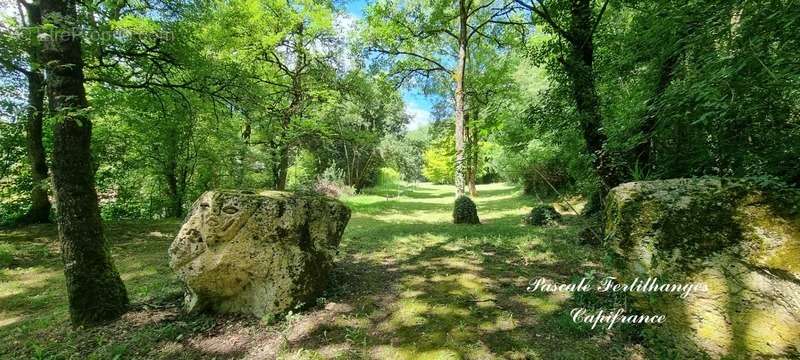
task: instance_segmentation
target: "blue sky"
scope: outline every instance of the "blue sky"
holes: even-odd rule
[[[432,121],[432,117],[431,113],[433,106],[431,99],[422,94],[417,89],[403,89],[402,91],[406,112],[411,118],[410,122],[407,126],[407,130],[413,130]],[[367,4],[367,0],[350,0],[345,5],[345,11],[355,18],[362,18]]]
[[[363,16],[363,10],[367,4],[367,0],[352,0],[347,2],[345,6],[345,10],[352,15],[359,18]]]

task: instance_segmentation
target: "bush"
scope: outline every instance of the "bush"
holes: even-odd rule
[[[552,206],[546,205],[541,205],[543,206],[538,206],[532,209],[528,216],[525,217],[525,223],[529,225],[540,226],[552,225],[556,225],[561,219],[561,215]]]
[[[429,181],[435,184],[453,184],[455,175],[454,155],[450,153],[449,148],[437,145],[433,145],[424,152],[424,159],[423,176]]]
[[[525,193],[543,196],[556,195],[553,190],[553,186],[560,191],[569,189],[574,184],[574,180],[565,164],[567,163],[560,153],[558,148],[539,140],[532,140],[520,151],[504,150],[494,157],[495,167],[503,178],[522,185]]]
[[[477,213],[476,204],[468,197],[463,195],[458,197],[455,201],[453,215],[453,220],[455,224],[481,224]]]
[[[286,188],[296,191],[306,191],[314,188],[318,178],[314,176],[315,174],[314,168],[315,162],[314,156],[306,150],[302,150],[297,155],[294,162],[287,170],[287,179]]]
[[[379,169],[375,187],[382,188],[393,188],[401,185],[402,177],[400,173],[394,169],[385,167]]]
[[[345,184],[343,171],[332,166],[327,169],[319,176],[318,176],[313,188],[314,192],[327,196],[335,198],[338,198],[342,196],[349,196],[355,194],[355,188]]]
[[[6,123],[0,120],[0,149],[4,149],[0,153],[0,225],[12,224],[27,212],[30,206],[30,192],[33,186],[30,170],[26,156],[24,131],[22,126],[16,123]]]

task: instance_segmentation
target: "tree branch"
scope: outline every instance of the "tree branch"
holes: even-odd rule
[[[369,47],[371,48],[366,49],[371,52],[375,52],[393,56],[402,55],[413,57],[427,62],[433,65],[438,70],[450,72],[451,71],[440,63],[430,58],[416,53],[404,51],[396,50],[391,50]]]
[[[596,33],[597,27],[598,27],[607,8],[609,1],[610,0],[606,0],[603,5],[592,28],[591,33],[592,34]]]
[[[559,25],[552,17],[547,9],[544,4],[544,0],[540,1],[538,7],[533,3],[528,4],[522,0],[513,0],[518,4],[527,9],[535,13],[543,19],[561,36],[570,41],[572,41],[572,36]]]

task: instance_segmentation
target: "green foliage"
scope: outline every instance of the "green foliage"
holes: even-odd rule
[[[313,169],[315,169],[316,160],[312,153],[306,150],[302,150],[296,155],[294,163],[288,168],[287,188],[293,190],[305,190],[313,188],[313,185],[316,179]]]
[[[500,153],[493,157],[494,165],[503,178],[523,185],[523,189],[527,193],[542,196],[554,195],[553,187],[560,190],[569,189],[574,183],[573,178],[569,172],[569,168],[564,168],[566,157],[557,146],[550,144],[535,138],[519,151],[515,151],[511,148],[503,148]]]
[[[401,184],[402,180],[401,174],[397,171],[391,168],[384,167],[379,170],[378,177],[376,182],[376,186],[383,187],[392,187],[397,186]]]
[[[524,219],[526,224],[536,226],[557,225],[561,219],[561,215],[552,206],[548,205],[542,205],[533,208],[530,212]]]
[[[452,146],[450,142],[440,142],[430,146],[424,153],[424,165],[422,173],[427,180],[435,184],[452,184],[454,180],[454,155]]]
[[[347,73],[343,80],[337,86],[341,87],[338,94],[322,109],[317,122],[323,126],[322,136],[315,139],[307,139],[306,147],[319,158],[318,170],[334,165],[344,171],[344,180],[346,184],[359,189],[374,185],[380,167],[386,164],[394,164],[400,169],[409,169],[414,163],[414,147],[394,146],[399,144],[403,127],[408,120],[403,108],[403,102],[398,93],[383,76],[371,76],[359,68]]]
[[[396,136],[388,136],[383,139],[379,147],[381,157],[386,165],[397,170],[402,177],[407,181],[422,180],[422,171],[424,162],[423,155],[428,141],[427,137],[422,139],[415,138],[410,133],[402,137]]]
[[[388,155],[393,145],[380,146],[389,136],[404,144],[401,133],[408,118],[398,91],[383,74],[368,70],[357,56],[359,47],[334,20],[337,16],[332,2],[281,2],[238,0],[226,2],[151,4],[134,2],[97,6],[80,5],[80,10],[96,20],[82,24],[93,36],[84,40],[88,99],[93,127],[93,152],[102,217],[108,219],[180,217],[199,194],[213,188],[276,188],[281,174],[287,174],[290,189],[312,189],[323,181],[347,192],[373,184],[381,167],[390,162],[410,175],[421,168],[421,155],[409,157],[420,145]],[[0,223],[9,221],[26,210],[31,183],[26,163],[21,123],[12,121],[24,106],[24,77],[18,72],[2,73],[0,119],[1,171]],[[10,59],[15,67],[26,67],[24,47],[30,40],[11,33],[0,35],[0,72]],[[340,169],[333,184],[325,173],[327,169]]]
[[[0,120],[0,148],[4,149],[0,153],[0,225],[10,223],[24,214],[30,205],[29,192],[33,185],[30,173],[30,167],[25,155],[24,134],[21,124],[17,123],[6,123]]]
[[[796,127],[800,105],[796,100],[800,70],[788,63],[800,44],[783,30],[800,20],[800,15],[779,1],[755,4],[732,1],[715,2],[689,1],[680,3],[636,1],[610,4],[594,36],[596,86],[602,107],[603,131],[609,136],[603,150],[609,154],[610,167],[615,168],[628,180],[641,180],[709,175],[734,176],[772,175],[797,186],[799,178],[797,167],[787,165],[800,154],[800,134]],[[530,102],[527,114],[528,121],[507,122],[503,144],[518,151],[518,145],[535,138],[555,147],[560,162],[585,194],[597,190],[593,174],[579,169],[590,166],[591,157],[578,156],[585,145],[581,140],[572,97],[572,84],[568,81],[560,58],[567,41],[548,25],[545,30],[554,35],[532,42],[527,51],[531,63],[544,69],[550,85],[538,95],[523,94]],[[557,21],[563,24],[570,21],[566,0],[547,4]],[[645,154],[642,147],[652,141],[652,150]],[[527,127],[535,132],[518,131]]]
[[[456,198],[454,203],[453,214],[453,224],[481,224],[477,213],[477,209],[475,203],[468,197],[463,195]]]

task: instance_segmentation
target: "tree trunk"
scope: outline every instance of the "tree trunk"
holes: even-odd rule
[[[181,189],[183,187],[179,184],[179,180],[177,174],[177,164],[175,161],[171,161],[165,170],[166,170],[165,177],[166,175],[167,185],[171,202],[169,205],[169,211],[168,215],[175,218],[181,218],[183,215],[183,197]]]
[[[465,123],[465,72],[467,57],[467,30],[468,10],[466,7],[465,0],[459,0],[459,35],[458,39],[459,47],[457,65],[454,75],[456,84],[455,95],[455,177],[454,182],[456,191],[455,192],[456,197],[464,195],[465,179],[464,169],[465,165],[464,161],[465,133],[464,129]]]
[[[28,52],[30,63],[30,71],[27,75],[28,85],[28,110],[26,128],[26,140],[27,154],[31,167],[33,186],[31,193],[31,208],[21,221],[24,223],[50,223],[49,215],[51,207],[48,197],[47,185],[48,169],[42,138],[44,95],[44,78],[40,68],[41,58],[40,54],[41,48],[32,44]],[[37,27],[42,24],[41,11],[36,3],[26,5],[28,26]]]
[[[599,99],[596,91],[593,72],[593,28],[591,0],[573,0],[571,11],[572,20],[570,28],[570,35],[571,52],[565,64],[566,71],[573,83],[573,95],[580,124],[587,151],[593,155],[593,164],[601,181],[601,194],[603,195],[611,188],[619,184],[620,179],[612,165],[610,155],[604,149],[607,138],[602,129],[602,119],[599,104]]]
[[[41,0],[42,17],[48,22],[55,20],[53,36],[47,37],[41,58],[46,65],[48,95],[51,112],[59,118],[54,128],[53,181],[56,198],[57,218],[71,319],[74,325],[92,325],[115,319],[125,312],[129,304],[126,290],[113,263],[108,245],[104,237],[95,187],[90,145],[91,139],[91,123],[84,111],[88,106],[85,93],[80,37],[73,33],[77,20],[75,2],[68,0]]]
[[[31,208],[22,220],[26,223],[50,223],[49,217],[51,206],[48,196],[48,170],[42,138],[43,130],[43,104],[44,78],[38,70],[32,72],[28,75],[29,95],[28,93],[29,107],[26,128],[26,139],[27,153],[31,166],[33,185],[31,193]]]
[[[466,163],[465,170],[465,181],[470,191],[470,196],[472,196],[472,188],[473,184],[472,181],[474,180],[472,162],[472,155],[471,157],[473,146],[471,128],[471,124],[469,114],[468,112],[465,116],[465,125],[464,129],[465,137],[465,159]]]
[[[479,145],[479,131],[478,126],[473,125],[471,128],[471,133],[469,136],[470,143],[469,150],[469,167],[470,169],[468,179],[469,192],[471,197],[477,197],[478,195],[476,184],[476,179],[478,171]],[[477,120],[477,116],[470,120],[473,121]],[[474,113],[477,114],[477,109]]]
[[[283,192],[286,188],[289,163],[289,149],[288,145],[281,145],[279,151],[279,160],[278,165],[275,171],[275,189]]]
[[[639,167],[643,169],[652,167],[653,146],[654,148],[653,138],[657,122],[657,103],[665,92],[672,80],[681,55],[677,51],[670,54],[662,63],[659,72],[659,77],[653,97],[648,105],[644,120],[640,127],[640,131],[643,137],[643,141],[634,148],[634,154],[636,157]]]

